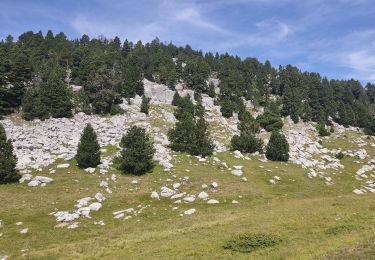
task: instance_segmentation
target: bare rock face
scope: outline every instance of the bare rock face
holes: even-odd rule
[[[151,98],[151,103],[156,104],[171,104],[172,102],[175,91],[172,90],[168,88],[168,86],[151,82],[146,79],[143,80],[143,81],[145,93],[144,93],[146,97]]]

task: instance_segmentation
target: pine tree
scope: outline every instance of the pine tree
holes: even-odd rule
[[[13,146],[10,140],[7,140],[7,139],[4,127],[0,124],[0,184],[18,182],[21,176],[18,173],[16,169],[17,158],[16,157],[13,153]]]
[[[78,146],[76,158],[79,167],[81,168],[85,168],[92,167],[94,168],[100,164],[100,147],[97,140],[97,136],[94,130],[90,124],[87,124],[87,125],[84,129],[79,143]]]
[[[49,118],[49,113],[47,108],[43,102],[42,103],[41,97],[39,93],[39,89],[35,88],[30,88],[28,89],[27,89],[23,97],[22,102],[22,117],[26,120],[40,119],[43,120]]]
[[[214,84],[211,82],[210,81],[208,93],[209,97],[214,98],[216,97],[216,94]]]
[[[191,147],[190,154],[195,155],[199,155],[203,157],[212,155],[214,147],[214,145],[211,140],[209,134],[208,130],[208,126],[204,118],[200,117],[197,121],[194,128],[194,135],[193,146]]]
[[[155,150],[151,141],[148,134],[146,134],[145,129],[134,126],[130,128],[127,134],[123,136],[120,145],[121,149],[122,148],[120,160],[120,167],[123,172],[137,175],[141,175],[152,170],[154,166],[152,159],[155,152]]]
[[[247,153],[262,152],[263,144],[262,140],[255,137],[255,134],[259,132],[259,124],[252,116],[249,112],[245,110],[240,114],[241,116],[239,117],[240,121],[238,124],[238,128],[240,131],[240,135],[236,135],[232,137],[231,142],[231,150],[238,150],[242,152]]]
[[[72,116],[72,111],[73,105],[71,99],[71,94],[67,86],[63,80],[63,70],[58,64],[54,64],[48,73],[47,80],[41,84],[40,93],[42,101],[48,109],[51,116],[55,118],[70,117]]]
[[[169,141],[171,142],[170,146],[172,150],[177,151],[183,152],[187,152],[191,151],[195,138],[195,124],[193,115],[191,113],[185,112],[179,118],[174,127],[169,130],[168,135]]]
[[[289,157],[289,145],[284,135],[280,133],[277,131],[273,131],[270,138],[268,145],[267,143],[266,151],[266,155],[267,159],[274,161],[288,161]]]
[[[177,90],[176,90],[173,97],[172,104],[174,106],[178,106],[180,101],[181,97],[178,92]]]
[[[147,98],[144,94],[142,97],[142,101],[140,109],[140,112],[145,113],[147,116],[149,112],[150,101],[150,98]]]

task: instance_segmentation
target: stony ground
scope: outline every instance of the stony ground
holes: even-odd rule
[[[56,119],[27,124],[14,116],[1,122],[14,143],[19,161],[18,166],[24,174],[21,184],[4,185],[0,186],[0,257],[40,259],[47,258],[89,259],[98,258],[154,259],[163,257],[169,259],[199,258],[204,259],[346,259],[373,259],[375,255],[375,209],[374,205],[375,173],[375,139],[364,135],[356,129],[345,129],[336,124],[334,134],[326,138],[318,138],[313,124],[302,123],[295,125],[285,118],[284,132],[291,147],[291,159],[288,163],[272,162],[266,160],[263,155],[249,155],[227,151],[230,136],[237,132],[235,119],[228,120],[221,117],[209,98],[203,97],[211,132],[216,144],[215,155],[207,159],[171,152],[168,148],[167,131],[174,124],[173,108],[163,103],[174,93],[160,94],[159,86],[151,86],[157,88],[153,93],[154,100],[149,117],[138,113],[139,99],[133,100],[132,104],[123,105],[130,112],[126,115],[104,118],[93,116],[77,115],[72,119]],[[157,166],[153,172],[141,177],[122,175],[111,162],[118,150],[118,142],[123,132],[133,123],[144,126],[155,140]],[[80,133],[87,122],[91,122],[98,133],[103,153],[102,164],[96,169],[79,170],[73,158]],[[224,242],[236,235],[251,232],[264,232],[281,236],[282,243],[273,248],[258,250],[250,254],[237,253],[223,249]],[[334,155],[340,151],[346,155],[339,161]],[[269,134],[264,132],[259,135],[267,142]]]

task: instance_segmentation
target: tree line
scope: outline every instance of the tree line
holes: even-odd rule
[[[106,114],[115,114],[123,111],[118,107],[123,98],[128,98],[144,94],[143,78],[167,85],[173,90],[177,82],[184,81],[187,87],[199,94],[204,93],[214,98],[216,103],[221,105],[221,113],[228,118],[243,108],[243,99],[251,100],[254,105],[262,105],[269,113],[259,122],[272,120],[275,125],[279,124],[272,114],[277,107],[281,116],[290,116],[294,122],[312,120],[324,126],[329,125],[334,121],[346,126],[364,127],[368,134],[375,134],[375,85],[368,83],[364,88],[358,80],[330,80],[315,72],[304,72],[291,65],[273,67],[269,61],[261,62],[254,58],[243,59],[229,54],[216,54],[193,50],[189,45],[178,47],[171,43],[163,43],[157,38],[149,43],[125,41],[121,42],[119,38],[108,39],[101,37],[91,39],[85,34],[79,39],[69,40],[63,32],[54,35],[51,30],[46,33],[29,31],[22,34],[16,41],[10,35],[0,42],[0,117],[22,108],[22,116],[29,121],[36,118],[44,119],[50,117],[70,117],[75,112]],[[220,94],[216,95],[213,84],[207,84],[207,78],[214,72],[218,73],[220,80]],[[84,87],[79,92],[72,92],[68,85],[78,85]]]

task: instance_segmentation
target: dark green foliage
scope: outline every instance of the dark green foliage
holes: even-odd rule
[[[209,88],[208,93],[209,97],[214,98],[216,97],[215,88],[213,83],[212,82],[209,84]]]
[[[241,134],[254,134],[259,133],[260,129],[260,125],[259,124],[253,117],[250,112],[246,111],[242,113],[240,117],[239,116],[240,121],[238,124],[238,130],[241,131]]]
[[[195,108],[195,115],[198,117],[204,117],[205,111],[205,109],[202,103],[202,99],[201,97],[197,100]]]
[[[208,130],[208,125],[202,116],[195,122],[194,136],[192,149],[189,152],[190,154],[195,155],[199,155],[203,157],[212,155],[214,147],[214,146],[210,138]]]
[[[110,111],[110,115],[117,115],[124,114],[126,111],[117,104],[112,104],[111,107]]]
[[[242,234],[237,236],[226,242],[227,243],[223,246],[225,250],[226,249],[243,253],[249,253],[259,249],[267,248],[269,247],[273,247],[282,242],[282,240],[280,237],[270,234],[256,233],[258,234]]]
[[[234,106],[232,102],[228,99],[224,99],[220,101],[221,108],[220,109],[221,112],[223,117],[229,118],[233,116],[234,108]]]
[[[245,111],[241,113],[239,117],[240,121],[238,124],[238,128],[242,134],[233,136],[231,140],[231,150],[238,150],[244,153],[262,152],[263,146],[263,141],[260,139],[255,137],[255,134],[259,132],[260,128],[259,129],[259,124],[252,116],[249,111]]]
[[[145,113],[147,116],[149,112],[150,100],[152,99],[145,97],[143,94],[142,99],[142,101],[140,109],[140,112]]]
[[[283,127],[283,123],[279,113],[279,111],[276,104],[272,103],[271,103],[269,107],[266,109],[265,113],[259,116],[255,119],[259,122],[260,126],[264,128],[266,131],[270,132],[281,129]]]
[[[78,146],[76,157],[77,162],[79,167],[82,168],[95,167],[100,164],[100,147],[97,140],[97,136],[94,130],[90,124],[88,124],[84,129],[79,143]]]
[[[91,110],[90,98],[84,90],[80,90],[80,91],[73,93],[73,103],[74,111],[77,113],[82,112],[88,115],[90,115],[92,111]]]
[[[42,102],[42,99],[38,89],[30,88],[28,89],[27,89],[23,97],[22,104],[22,117],[26,120],[40,119],[43,120],[49,118],[49,112],[46,105]]]
[[[21,176],[19,175],[17,170],[16,169],[17,158],[16,157],[13,153],[13,146],[10,140],[7,140],[7,137],[3,126],[0,123],[0,184],[18,182]]]
[[[116,110],[112,110],[112,106],[113,106],[122,102],[121,98],[120,98],[119,94],[112,90],[108,89],[104,89],[100,91],[99,91],[93,95],[92,102],[92,108],[95,113],[100,114],[108,114],[114,111]]]
[[[274,161],[288,161],[289,157],[289,145],[284,135],[280,133],[277,131],[273,131],[270,138],[268,145],[267,143],[266,151],[266,155],[267,159]]]
[[[192,155],[198,155],[205,156],[212,155],[214,146],[209,136],[208,126],[204,118],[204,108],[201,103],[201,99],[198,99],[197,106],[194,105],[188,95],[187,97],[181,98],[177,109],[175,113],[177,120],[175,127],[171,129],[168,133],[168,138],[171,143],[170,145],[171,149],[175,151],[186,152]],[[198,118],[194,118],[196,114]]]
[[[245,135],[247,134],[241,134],[240,136],[236,135],[232,137],[231,142],[231,149],[234,150],[238,150],[244,153],[262,152],[263,146],[263,141],[260,139],[251,134]]]
[[[168,135],[169,141],[171,142],[170,146],[172,150],[176,151],[185,152],[189,152],[193,150],[193,144],[195,137],[195,124],[193,115],[190,113],[184,113],[176,123],[176,124],[173,128],[169,130]]]
[[[63,72],[60,66],[55,65],[47,75],[47,81],[42,83],[39,90],[43,104],[47,107],[50,115],[55,118],[70,117],[72,116],[72,111],[73,105],[71,99],[71,93],[66,85],[63,80]]]
[[[324,123],[318,123],[316,127],[317,131],[318,129],[319,136],[329,136],[330,134],[330,133],[326,128]]]
[[[190,95],[186,95],[188,96],[182,97],[179,100],[177,109],[176,109],[174,114],[177,120],[179,120],[185,116],[183,115],[187,113],[192,115],[193,117],[195,114],[195,107],[191,99]]]
[[[177,90],[176,89],[174,96],[173,95],[172,105],[174,106],[178,106],[181,98]]]
[[[141,175],[146,173],[152,170],[154,166],[152,159],[156,149],[153,148],[153,144],[144,129],[134,126],[130,128],[126,135],[123,136],[120,145],[121,149],[122,147],[121,155],[119,159],[120,163],[120,167],[123,172],[137,175]]]

